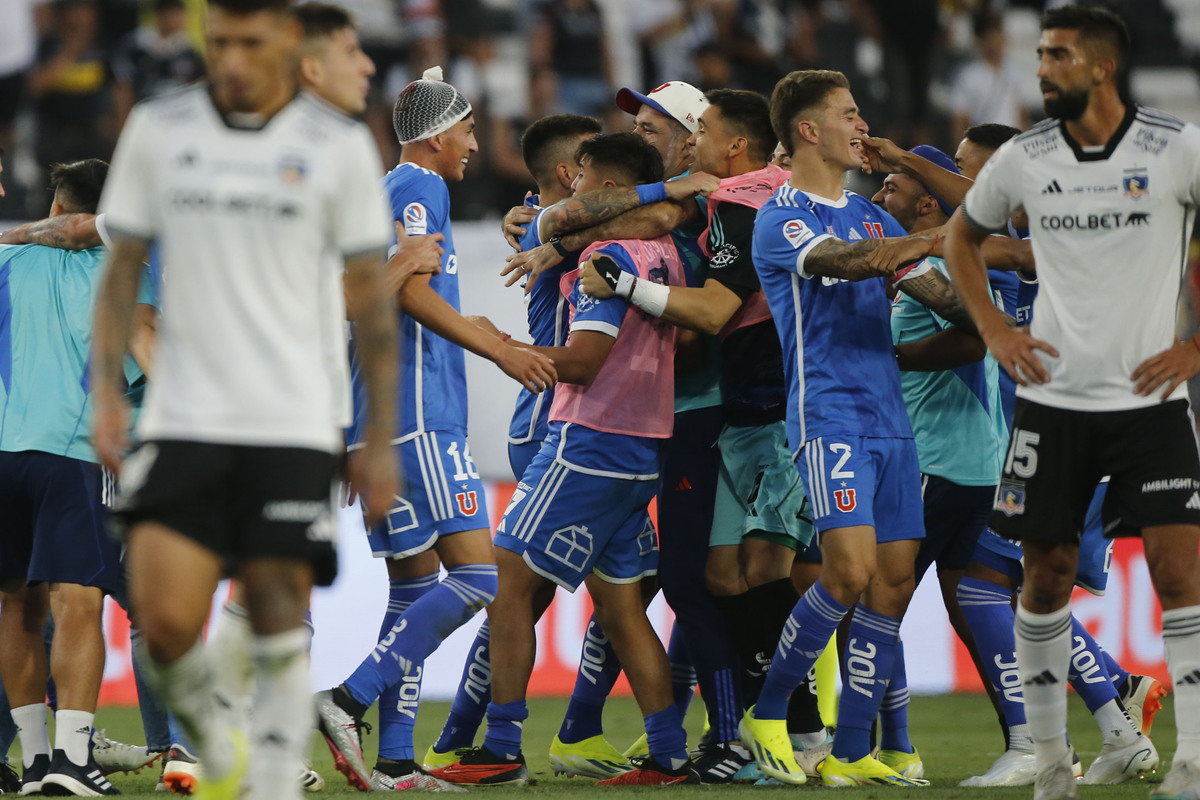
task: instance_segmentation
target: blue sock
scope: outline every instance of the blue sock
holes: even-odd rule
[[[489,703],[487,710],[488,725],[483,745],[494,754],[512,761],[520,755],[523,723],[528,716],[526,701],[523,699],[504,704]]]
[[[621,666],[609,640],[593,614],[586,629],[576,681],[570,699],[559,733],[560,740],[565,743],[574,743],[603,733],[602,718],[605,701],[612,689],[621,671]]]
[[[1099,651],[1103,658],[1114,687],[1118,687],[1124,684],[1128,680],[1130,673],[1121,666],[1113,657],[1110,653],[1097,643]]]
[[[841,604],[828,593],[818,580],[798,601],[784,626],[779,644],[755,706],[755,717],[759,719],[786,719],[790,694],[805,678],[850,607]]]
[[[847,679],[840,700],[838,722],[832,753],[835,757],[852,763],[871,753],[870,730],[879,711],[894,664],[901,620],[871,610],[860,604],[855,608],[846,643],[846,665]]]
[[[484,718],[491,699],[490,632],[487,620],[480,627],[474,640],[470,647],[468,657],[448,717],[434,746],[435,750],[442,753],[472,746],[477,731]]]
[[[1092,713],[1112,700],[1117,699],[1118,695],[1099,646],[1083,625],[1072,615],[1071,659],[1068,680]]]
[[[697,684],[697,673],[692,664],[686,641],[681,626],[674,624],[668,641],[667,654],[671,669],[672,689],[675,704],[685,717]]]
[[[647,736],[647,742],[650,756],[661,765],[673,770],[678,769],[688,760],[686,741],[686,733],[683,727],[683,716],[676,705],[671,705],[664,709],[644,717],[644,723]]]
[[[411,674],[404,676],[398,684],[387,688],[379,698],[379,756],[393,760],[414,759],[413,734],[420,694],[422,666],[417,664]],[[411,605],[438,585],[438,572],[411,579],[392,579],[389,583],[389,594],[387,611],[380,632],[381,639],[389,633],[398,620]]]
[[[908,733],[908,716],[909,694],[904,656],[903,641],[897,641],[891,676],[880,707],[881,749],[910,753],[914,752]]]
[[[996,693],[1006,722],[1009,727],[1026,724],[1024,701],[1017,669],[1014,628],[1015,614],[1011,604],[1011,594],[1007,589],[986,581],[965,577],[958,584],[957,598],[974,640],[989,681]]]
[[[438,647],[445,638],[493,600],[497,590],[497,573],[495,564],[472,564],[451,568],[446,578],[410,606],[344,684],[354,699],[366,706],[372,705],[388,687],[396,685]]]

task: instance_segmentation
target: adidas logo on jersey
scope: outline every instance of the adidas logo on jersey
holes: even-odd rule
[[[1200,492],[1194,492],[1186,504],[1186,508],[1196,510],[1200,510]]]
[[[1042,190],[1042,194],[1062,194],[1063,190],[1057,180],[1055,179]]]

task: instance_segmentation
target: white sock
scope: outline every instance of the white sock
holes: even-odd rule
[[[1010,726],[1008,736],[1008,749],[1020,752],[1029,753],[1033,753],[1033,742],[1029,731],[1029,727],[1027,723],[1023,723],[1016,725]]]
[[[1016,651],[1029,733],[1033,739],[1038,771],[1043,771],[1064,759],[1067,754],[1067,681],[1070,653],[1071,612],[1069,603],[1057,611],[1046,614],[1037,614],[1027,610],[1018,602],[1015,618]]]
[[[47,723],[47,704],[43,702],[23,706],[11,709],[11,715],[17,727],[22,750],[22,761],[25,768],[31,767],[35,755],[50,755],[51,751]]]
[[[303,794],[297,779],[302,767],[304,753],[310,740],[314,720],[308,652],[310,635],[306,628],[301,627],[280,634],[252,637],[250,652],[258,677],[251,731],[252,753],[248,777],[249,796],[258,800],[300,799]]]
[[[243,731],[249,729],[249,716],[252,703],[254,668],[250,658],[250,644],[252,636],[248,612],[244,607],[230,600],[224,605],[214,634],[209,638],[207,645],[214,668],[214,690],[218,696],[230,709],[231,723]]]
[[[144,644],[139,654],[146,678],[166,705],[176,716],[185,733],[196,747],[196,754],[203,765],[206,774],[216,778],[222,778],[233,766],[233,750],[230,742],[228,716],[219,709],[213,687],[213,671],[208,652],[200,641],[169,666],[158,664],[144,651]]]
[[[89,756],[89,746],[94,720],[94,713],[76,710],[59,709],[55,714],[55,749],[63,750],[70,761],[77,766],[85,766]]]
[[[1123,747],[1133,742],[1140,733],[1139,726],[1135,725],[1129,715],[1120,705],[1117,699],[1113,699],[1096,710],[1094,717],[1101,730],[1104,745],[1111,745],[1115,747]]]
[[[1167,665],[1173,687],[1177,735],[1177,746],[1173,764],[1188,762],[1194,765],[1200,765],[1200,605],[1164,611],[1162,616],[1163,638]]]

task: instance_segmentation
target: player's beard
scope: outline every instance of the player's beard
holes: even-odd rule
[[[1090,98],[1090,91],[1086,89],[1072,92],[1065,91],[1060,88],[1056,97],[1052,98],[1045,98],[1043,104],[1045,113],[1050,117],[1065,121],[1075,121],[1081,118],[1087,108]]]

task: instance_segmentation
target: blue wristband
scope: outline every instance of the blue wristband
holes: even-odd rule
[[[639,185],[635,187],[641,205],[645,205],[653,203],[667,200],[668,198],[664,183],[660,181],[656,183]]]

